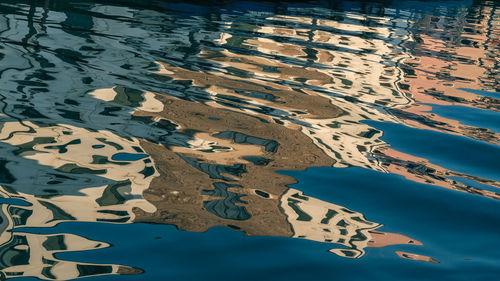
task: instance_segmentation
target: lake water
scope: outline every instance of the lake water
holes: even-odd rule
[[[155,1],[3,0],[0,6],[0,280],[67,280],[83,277],[93,280],[496,280],[500,275],[500,7],[497,1],[368,1],[268,2],[218,1],[196,2]]]

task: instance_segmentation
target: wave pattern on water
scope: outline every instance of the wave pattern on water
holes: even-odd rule
[[[293,187],[295,179],[277,171],[325,167],[344,169],[355,167],[399,175],[411,181],[495,200],[500,199],[498,169],[500,133],[494,121],[481,123],[474,113],[497,121],[500,113],[499,74],[500,10],[495,2],[484,1],[470,6],[460,2],[455,6],[415,7],[410,3],[389,5],[348,2],[328,7],[319,5],[265,4],[241,8],[237,2],[214,7],[152,1],[144,6],[106,4],[99,1],[43,1],[36,2],[6,1],[0,4],[0,188],[2,198],[24,201],[2,201],[1,270],[3,278],[27,276],[53,280],[66,280],[84,276],[142,273],[141,269],[128,266],[79,263],[55,258],[54,253],[100,249],[111,245],[71,234],[23,233],[27,229],[49,228],[66,221],[110,223],[150,223],[175,225],[178,229],[202,233],[215,226],[229,227],[251,236],[283,236],[334,244],[330,252],[343,257],[358,258],[364,256],[367,248],[394,245],[423,245],[402,229],[396,233],[379,231],[383,223],[368,221],[370,215],[307,195]],[[399,258],[438,263],[438,258],[396,250]],[[457,149],[453,142],[467,146]]]

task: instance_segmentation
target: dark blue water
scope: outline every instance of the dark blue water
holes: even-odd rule
[[[500,113],[493,111],[478,109],[470,107],[460,106],[454,106],[432,105],[432,112],[443,117],[456,120],[466,125],[480,127],[488,129],[496,133],[500,133]]]
[[[148,0],[144,1],[4,1],[0,3],[0,280],[70,280],[85,277],[89,280],[496,280],[500,274],[500,164],[500,102],[499,98],[500,10],[496,1],[320,1],[262,2],[229,1],[189,2]]]
[[[140,154],[122,153],[117,153],[112,156],[111,159],[117,161],[135,161],[140,160],[147,157],[149,156],[146,154]]]

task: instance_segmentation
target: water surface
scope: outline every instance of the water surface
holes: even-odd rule
[[[500,98],[500,10],[496,1],[292,2],[273,3],[233,1],[190,4],[172,1],[44,1],[1,1],[0,6],[0,211],[0,277],[25,279],[64,280],[87,277],[91,280],[491,280],[500,275],[500,192]]]

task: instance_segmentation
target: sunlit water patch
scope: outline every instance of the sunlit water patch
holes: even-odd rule
[[[3,1],[0,5],[0,207],[0,277],[6,279],[15,278],[61,280],[89,277],[99,280],[152,280],[175,279],[234,280],[364,279],[389,280],[486,280],[499,276],[498,253],[500,181],[499,150],[500,91],[499,82],[500,9],[495,1],[452,1],[430,2],[400,1],[393,3],[346,2],[315,3],[215,2],[210,5],[160,1]]]

